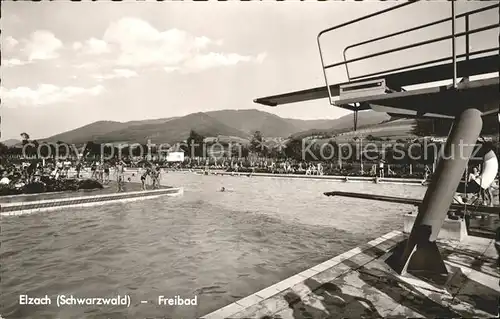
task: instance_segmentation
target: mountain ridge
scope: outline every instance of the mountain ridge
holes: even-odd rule
[[[192,113],[184,116],[142,120],[137,120],[125,122],[109,121],[97,121],[72,130],[60,133],[40,140],[40,141],[53,142],[61,141],[78,144],[90,141],[101,143],[125,142],[134,143],[145,143],[149,140],[153,143],[173,143],[187,139],[192,129],[204,136],[233,136],[239,138],[250,139],[254,131],[260,131],[264,137],[280,137],[285,138],[304,135],[313,134],[317,131],[327,132],[348,131],[353,129],[353,118],[351,114],[334,119],[305,120],[280,117],[274,114],[254,109],[245,109],[243,110],[223,110]],[[370,111],[359,112],[358,126],[362,127],[381,123],[390,119],[387,114]]]

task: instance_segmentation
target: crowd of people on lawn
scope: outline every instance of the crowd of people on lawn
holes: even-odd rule
[[[33,159],[29,160],[23,160],[17,163],[10,161],[4,159],[0,165],[0,187],[7,188],[20,189],[29,184],[34,183],[45,183],[48,181],[58,181],[70,179],[92,179],[104,185],[108,185],[113,178],[116,182],[118,191],[123,191],[125,182],[131,182],[136,173],[133,173],[126,178],[126,165],[124,161],[120,160],[112,162],[110,161],[100,161],[84,162],[76,160],[63,160],[49,161]],[[161,173],[161,167],[157,164],[143,163],[139,169],[138,173],[142,184],[141,189],[146,190],[149,186],[154,189],[160,187]]]

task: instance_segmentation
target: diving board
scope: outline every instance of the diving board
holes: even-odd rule
[[[456,14],[456,1],[449,1],[451,14],[446,18],[351,44],[343,48],[343,61],[326,64],[321,43],[324,34],[403,7],[414,5],[417,1],[403,3],[335,26],[322,31],[318,34],[317,41],[325,83],[322,87],[255,99],[255,103],[272,106],[318,99],[328,98],[331,105],[354,111],[354,131],[357,126],[358,111],[370,109],[402,117],[444,117],[453,118],[454,122],[444,148],[446,154],[460,154],[460,156],[444,156],[440,158],[424,198],[419,205],[418,214],[407,241],[384,262],[399,275],[406,275],[411,272],[441,277],[445,277],[449,274],[436,242],[437,237],[452,204],[454,195],[483,128],[483,117],[498,112],[498,103],[500,102],[498,74],[492,78],[485,77],[499,71],[499,43],[498,32],[500,28],[498,21],[483,21],[488,24],[472,29],[469,24],[471,17],[482,19],[478,14],[491,10],[497,13],[500,8],[500,3]],[[451,55],[406,66],[401,66],[351,77],[348,64],[368,59],[448,40]],[[347,60],[346,51],[352,48],[405,34],[409,40],[413,38],[407,33],[441,24],[447,22],[451,22],[449,34],[401,46],[372,53]],[[326,70],[341,66],[345,68],[347,82],[330,84]],[[488,47],[471,53],[470,36],[481,33],[486,40]],[[457,37],[465,40],[465,53],[457,53]],[[456,21],[464,17],[465,31],[457,31]],[[436,82],[452,80],[452,85],[435,84]],[[433,36],[433,32],[427,29],[425,34]],[[485,31],[498,31],[494,33],[484,35]],[[423,86],[417,89],[410,89],[411,86]],[[482,79],[471,79],[480,75]],[[395,62],[389,58],[390,64]],[[386,21],[393,21],[385,17]]]
[[[499,30],[500,24],[496,22],[472,29],[468,26],[471,18],[481,18],[480,14],[493,10],[498,11],[500,4],[489,5],[455,15],[454,2],[450,2],[452,15],[446,18],[348,45],[343,50],[344,61],[326,64],[321,44],[321,38],[324,34],[341,28],[418,2],[418,1],[400,4],[329,28],[320,32],[317,41],[326,85],[309,89],[253,99],[255,103],[273,107],[286,104],[329,98],[331,105],[357,112],[371,109],[394,115],[413,117],[446,117],[454,118],[472,98],[477,105],[481,105],[483,115],[489,115],[496,106],[491,107],[493,103],[498,101],[498,76],[494,79],[469,80],[470,77],[487,75],[498,72],[499,56],[498,36],[491,37],[492,44],[475,51],[470,50],[470,36],[481,34],[484,38],[484,32]],[[440,58],[351,77],[349,70],[349,64],[405,50],[445,41],[450,41],[451,55]],[[452,22],[451,34],[385,50],[350,59],[346,59],[346,53],[349,49],[434,26],[446,22]],[[326,73],[330,68],[344,66],[348,81],[346,82],[331,84]],[[457,38],[465,39],[465,53],[458,54],[456,48]],[[456,20],[464,18],[466,31],[457,32],[455,26]],[[453,86],[447,87],[435,85],[432,83],[453,80]],[[428,89],[414,90],[404,90],[413,85],[428,85]],[[453,108],[443,102],[451,99],[456,102]],[[379,87],[369,85],[377,82],[384,84]],[[462,78],[463,82],[458,85],[457,81]],[[388,110],[382,107],[394,108]],[[352,88],[358,86],[357,90]]]
[[[499,91],[499,78],[486,79],[459,83],[456,88],[449,86],[432,87],[428,88],[408,91],[396,92],[388,94],[381,94],[369,96],[370,104],[382,105],[398,109],[411,110],[423,114],[431,114],[434,112],[445,115],[455,116],[459,114],[465,107],[476,106],[484,113],[489,111],[493,108],[498,110],[498,104],[491,101],[498,101]],[[347,104],[362,103],[366,101],[366,95],[361,97],[342,100],[343,103]],[[448,101],[453,101],[452,106]]]
[[[441,65],[389,74],[383,76],[386,82],[388,87],[402,87],[419,84],[438,81],[449,80],[453,65],[451,63]],[[322,86],[314,88],[265,97],[255,99],[254,102],[260,104],[273,107],[286,104],[301,102],[312,100],[324,99],[329,97],[329,93],[326,86]],[[499,59],[497,55],[467,60],[457,62],[457,73],[458,77],[465,77],[486,74],[498,71]],[[472,81],[471,87],[475,88],[479,86],[484,86],[489,87],[488,91],[496,91],[498,97],[498,87],[493,87],[499,83],[498,79],[489,79]],[[338,96],[340,92],[340,86],[346,84],[370,80],[380,79],[380,76],[360,80],[330,85],[330,91],[333,96]],[[349,106],[349,102],[338,106],[352,111],[357,110],[367,110],[372,108],[368,103],[361,103],[360,107]],[[396,92],[388,95],[396,94],[395,97],[399,98],[409,96],[414,96],[416,92],[410,91]],[[438,93],[444,90],[440,87],[435,88],[425,89],[416,94],[420,94],[429,92]],[[360,99],[355,102],[365,102]],[[415,107],[411,107],[410,110],[415,110]],[[381,96],[375,96],[378,100]]]

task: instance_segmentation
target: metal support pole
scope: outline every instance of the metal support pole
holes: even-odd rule
[[[363,147],[362,136],[360,139],[360,144],[361,148],[360,153],[360,170],[361,175],[364,175],[364,171],[363,158]]]
[[[470,38],[468,33],[469,31],[469,15],[465,16],[465,32],[467,33],[466,36],[465,40],[466,42],[466,60],[469,61],[470,57],[469,58],[470,52]]]
[[[457,78],[456,59],[456,39],[455,35],[456,29],[455,6],[455,0],[451,0],[452,20],[452,46],[453,66],[453,88],[457,89]]]
[[[331,105],[335,105],[334,104],[332,100],[332,96],[330,87],[325,67],[323,56],[323,54],[320,41],[320,34],[317,38],[317,43],[319,51],[322,68],[323,73],[327,89],[329,97],[329,101]]]
[[[442,157],[438,163],[435,174],[431,181],[421,205],[408,240],[396,250],[387,262],[395,271],[401,274],[407,271],[435,275],[446,274],[447,270],[437,247],[436,240],[446,217],[463,174],[482,128],[481,111],[471,108],[463,111],[456,120],[447,140]]]
[[[497,155],[500,162],[500,105],[499,103],[497,111],[497,115],[498,123],[497,122],[498,128],[498,136],[497,151]],[[498,39],[499,49],[500,47],[500,31],[498,35]],[[500,235],[500,226],[497,230],[497,234]],[[500,192],[499,190],[498,197],[499,203],[500,201]],[[500,17],[500,5],[498,8],[498,13]],[[500,250],[499,251],[499,259],[500,257]],[[498,53],[500,54],[500,49]],[[499,72],[499,77],[500,75],[500,70]],[[499,180],[499,185],[500,183],[500,178]],[[499,213],[499,218],[500,216],[500,211]],[[500,245],[498,248],[499,249],[500,249]],[[499,88],[500,90],[500,86],[499,84]]]

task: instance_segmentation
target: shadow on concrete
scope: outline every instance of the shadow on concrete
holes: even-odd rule
[[[396,302],[426,317],[441,318],[475,317],[476,313],[471,311],[478,310],[488,313],[495,316],[498,314],[498,292],[471,279],[464,275],[460,268],[456,267],[450,267],[450,278],[444,287],[439,287],[445,289],[453,296],[453,300],[445,300],[449,303],[458,304],[461,300],[468,303],[474,308],[470,311],[463,308],[463,311],[453,310],[446,306],[439,303],[433,300],[440,300],[443,296],[438,291],[434,292],[430,292],[428,296],[424,295],[413,286],[399,279],[395,274],[379,269],[369,269],[364,267],[360,267],[347,259],[344,263],[349,266],[358,268],[359,278],[368,285],[378,290],[388,296]]]
[[[463,260],[453,260],[453,263],[466,267],[470,268],[479,272],[482,272],[482,268],[483,266],[499,267],[498,261],[491,257],[478,255],[478,252],[466,249],[461,248],[460,250],[440,249],[443,260],[449,260],[451,255],[455,255]],[[470,263],[463,262],[469,259]],[[496,277],[500,277],[497,273]]]
[[[308,279],[303,283],[310,288],[313,292],[315,299],[310,302],[305,302],[296,294],[292,292],[287,293],[284,297],[289,306],[293,311],[293,319],[300,319],[335,318],[383,318],[370,300],[357,296],[343,293],[340,287],[330,282],[322,284],[312,279]],[[281,317],[276,316],[264,316],[259,319],[277,319]],[[316,308],[310,303],[314,304],[319,303]]]
[[[397,274],[378,268],[368,268],[356,260],[361,257],[361,260],[367,256],[379,258],[388,252],[372,246],[361,255],[354,256],[342,263],[357,271],[358,276],[366,285],[361,288],[365,295],[381,293],[393,300],[395,304],[401,305],[425,317],[432,318],[442,318],[477,317],[477,310],[491,314],[494,318],[498,313],[498,292],[467,277],[459,267],[449,266],[449,277],[444,285],[429,284],[435,286],[436,290],[424,295],[412,285],[398,278]],[[293,319],[340,318],[383,318],[376,306],[369,299],[343,293],[341,288],[343,284],[349,285],[349,282],[342,282],[342,277],[338,277],[332,282],[320,283],[312,279],[307,279],[304,283],[313,293],[315,299],[306,297],[302,299],[296,294],[292,292],[287,293],[284,298],[293,312]],[[463,254],[476,259],[471,264],[463,266],[479,270],[482,265],[482,260],[477,258],[477,252],[469,251],[464,251]],[[440,300],[452,305],[466,302],[472,306],[468,309],[463,307],[459,310],[451,308],[438,302]],[[462,254],[462,252],[445,249],[440,249],[444,258],[448,257],[451,253]],[[443,296],[438,289],[446,289],[450,294],[447,299],[443,300]],[[279,315],[261,317],[260,319],[280,319]],[[404,314],[393,314],[403,318]]]

